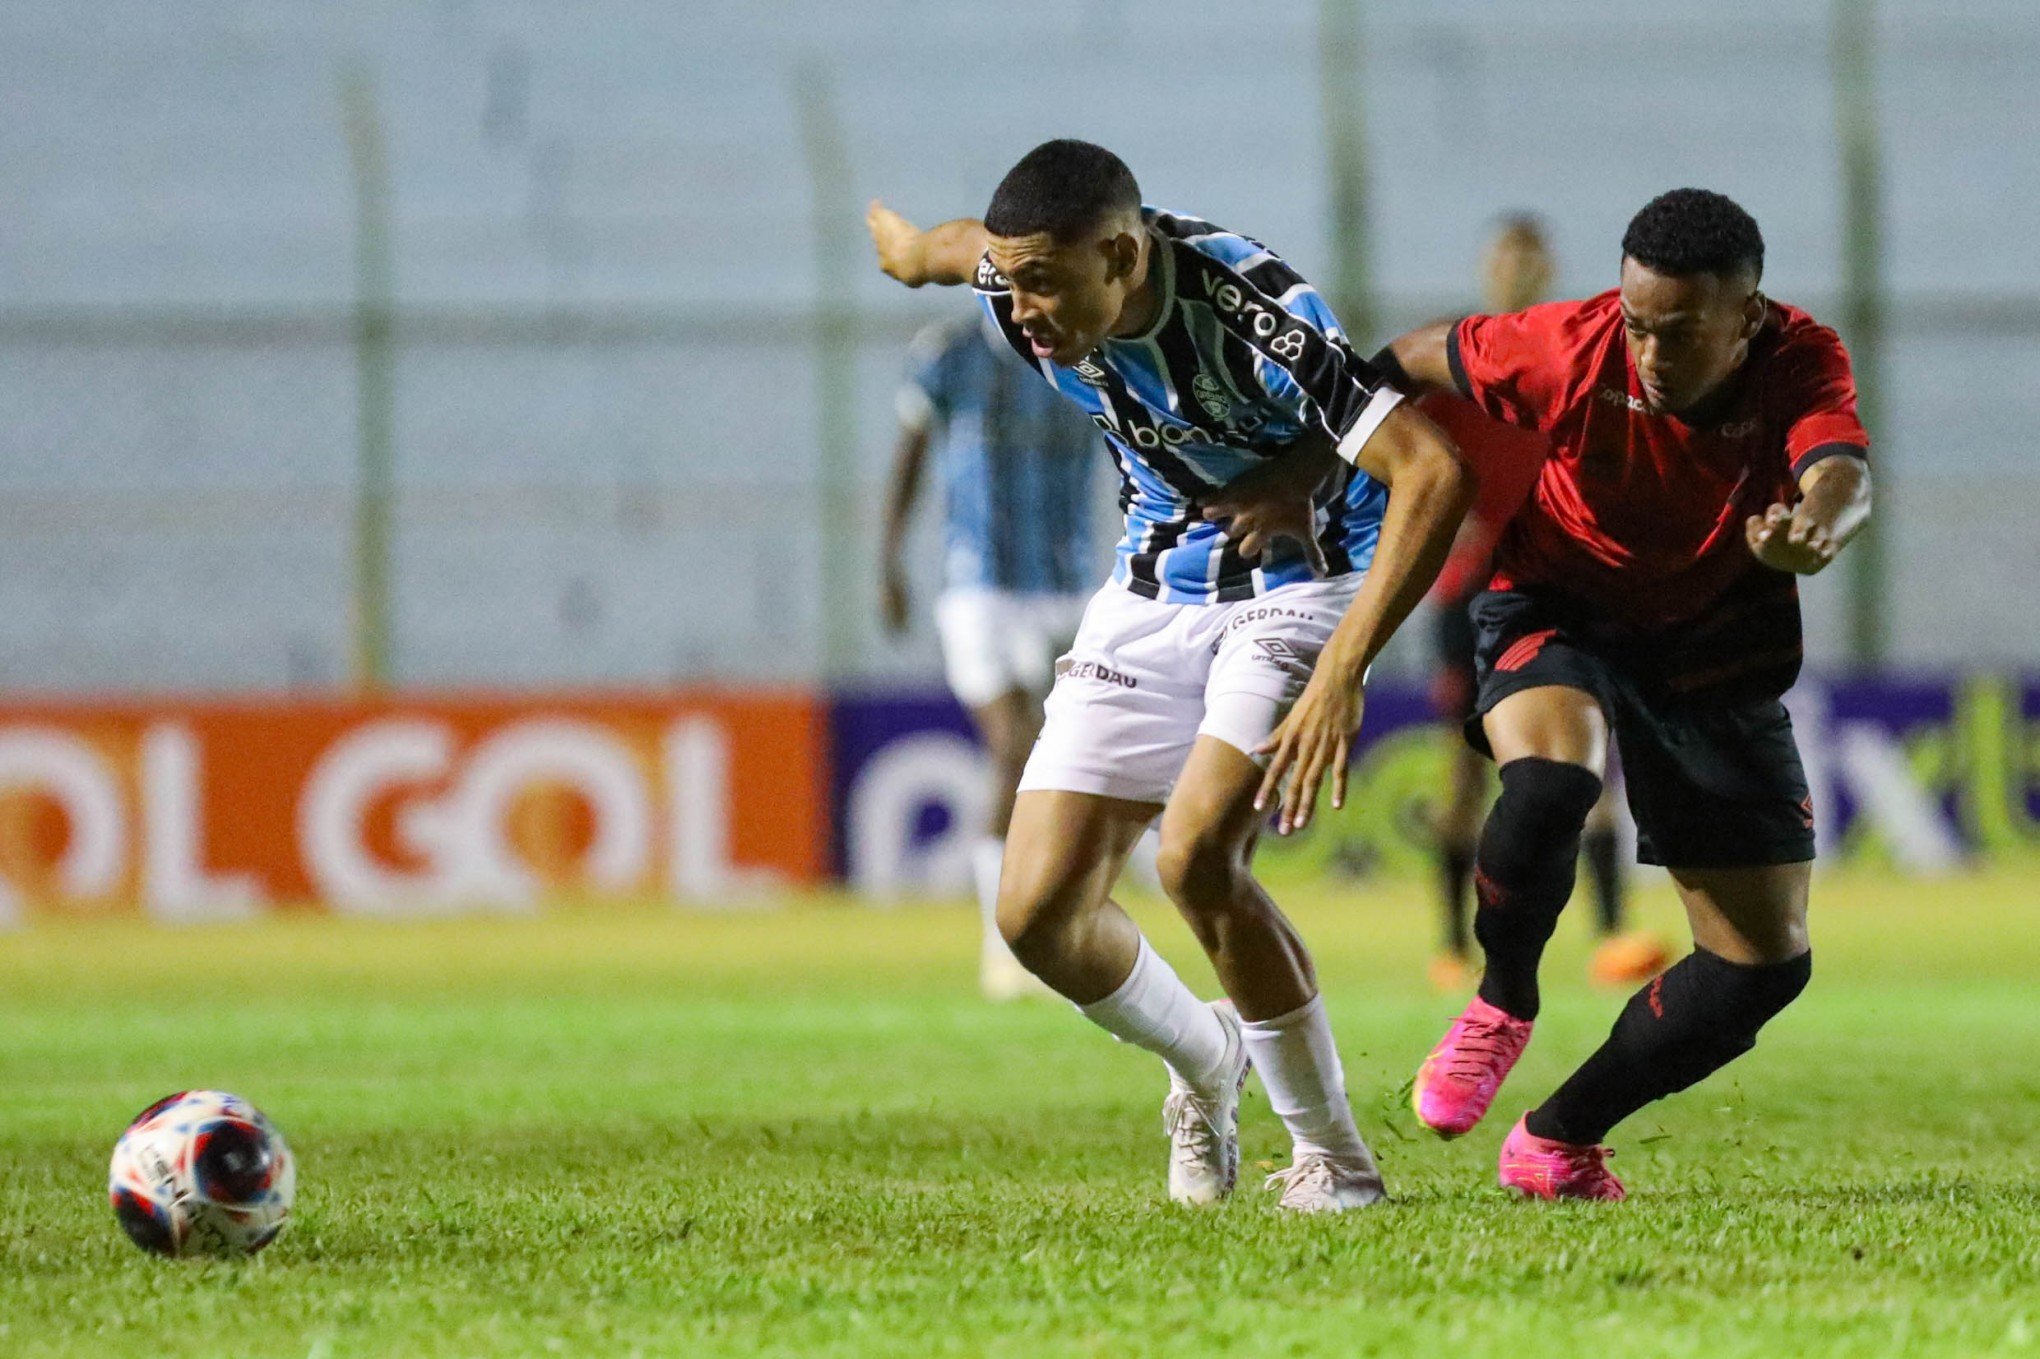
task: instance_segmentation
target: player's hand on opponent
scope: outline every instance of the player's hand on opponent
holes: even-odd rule
[[[924,264],[923,233],[900,214],[874,199],[867,208],[866,225],[875,247],[880,268],[884,273],[910,287],[921,287],[927,280]]]
[[[1343,674],[1345,668],[1322,657],[1299,699],[1258,751],[1271,757],[1255,800],[1256,810],[1264,810],[1279,794],[1280,806],[1275,829],[1284,836],[1309,824],[1325,775],[1330,774],[1332,808],[1344,807],[1351,743],[1361,724],[1364,706],[1364,686]]]
[[[909,623],[911,595],[905,571],[897,562],[888,562],[882,572],[880,597],[881,617],[886,633],[899,636],[906,631]]]
[[[1322,477],[1313,475],[1313,465],[1303,459],[1277,458],[1255,467],[1213,493],[1204,503],[1203,519],[1223,523],[1244,559],[1257,560],[1280,538],[1290,539],[1300,545],[1313,575],[1320,578],[1329,575],[1329,567],[1317,536],[1318,526],[1311,496]]]
[[[1749,516],[1745,526],[1749,548],[1758,561],[1777,570],[1808,575],[1819,572],[1833,560],[1839,547],[1826,525],[1816,522],[1803,501],[1797,509],[1781,503],[1771,505],[1763,516]]]

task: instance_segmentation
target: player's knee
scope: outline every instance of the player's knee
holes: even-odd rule
[[[1601,791],[1602,779],[1582,765],[1534,757],[1516,759],[1501,767],[1502,792],[1488,816],[1479,842],[1482,873],[1504,882],[1562,870],[1569,873],[1583,826]]]
[[[1174,835],[1166,826],[1156,856],[1157,874],[1164,892],[1186,912],[1204,913],[1201,907],[1221,908],[1233,898],[1234,877],[1245,868],[1241,847],[1230,837],[1211,827]]]
[[[1060,912],[1043,902],[1013,900],[1002,895],[996,915],[999,932],[1011,952],[1031,970],[1039,970],[1037,965],[1041,960],[1060,956],[1068,950],[1066,944],[1071,917],[1068,912]]]
[[[1810,959],[1810,940],[1805,910],[1783,910],[1762,929],[1745,930],[1742,940],[1750,955],[1749,966],[1789,969],[1778,975],[1791,976],[1790,966],[1804,959]],[[1800,987],[1805,986],[1805,978],[1801,978]],[[1805,964],[1810,973],[1810,962]]]
[[[1086,874],[1053,871],[1054,865],[1029,867],[1010,854],[1001,879],[995,917],[1002,938],[1024,964],[1032,956],[1055,952],[1060,941],[1089,906]]]

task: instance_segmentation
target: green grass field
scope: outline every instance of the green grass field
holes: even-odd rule
[[[1417,886],[1286,892],[1318,954],[1363,1125],[1382,1158],[1395,1203],[1340,1219],[1298,1220],[1275,1214],[1256,1177],[1223,1210],[1189,1214],[1163,1201],[1159,1067],[1048,1003],[989,1008],[974,996],[972,917],[960,909],[861,910],[828,901],[745,915],[602,914],[401,925],[307,919],[253,928],[164,932],[133,925],[48,926],[0,938],[0,1353],[10,1356],[662,1354],[1251,1355],[1970,1355],[2040,1351],[2040,934],[2034,878],[1996,875],[1933,885],[1838,875],[1818,884],[1815,985],[1739,1067],[1619,1128],[1614,1142],[1633,1197],[1626,1206],[1517,1204],[1492,1185],[1494,1154],[1505,1125],[1599,1039],[1620,1001],[1583,985],[1584,921],[1567,920],[1549,962],[1547,1016],[1492,1125],[1450,1146],[1419,1137],[1398,1093],[1453,1007],[1420,982],[1429,924]],[[200,1084],[248,1094],[283,1126],[301,1162],[298,1213],[277,1246],[246,1264],[147,1259],[119,1235],[104,1201],[105,1157],[125,1120],[157,1094]],[[1195,985],[1211,986],[1180,925],[1150,906],[1141,915]],[[1244,1130],[1247,1161],[1272,1163],[1285,1141],[1256,1094]],[[1644,918],[1670,929],[1674,910],[1663,887],[1644,890]]]

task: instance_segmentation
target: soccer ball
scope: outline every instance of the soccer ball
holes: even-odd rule
[[[116,1218],[129,1237],[144,1250],[167,1256],[253,1254],[274,1239],[285,1223],[294,1197],[296,1167],[281,1135],[253,1105],[233,1093],[195,1089],[167,1096],[140,1112],[119,1139],[111,1159],[109,1195]]]

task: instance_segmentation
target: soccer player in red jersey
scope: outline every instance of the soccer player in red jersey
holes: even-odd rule
[[[1458,394],[1436,389],[1423,396],[1418,406],[1450,436],[1479,478],[1479,493],[1432,591],[1434,697],[1442,717],[1458,729],[1474,714],[1476,634],[1468,607],[1490,579],[1495,548],[1505,526],[1530,495],[1551,445],[1543,433],[1498,422]],[[1476,977],[1470,903],[1476,843],[1489,789],[1485,756],[1465,742],[1452,742],[1448,780],[1434,818],[1442,944],[1427,970],[1433,986],[1444,992],[1460,992]],[[1612,788],[1604,787],[1580,836],[1600,940],[1588,973],[1599,984],[1629,987],[1651,978],[1671,961],[1663,942],[1648,933],[1623,931],[1626,876],[1620,858]],[[1555,268],[1542,223],[1533,215],[1518,212],[1503,218],[1483,254],[1483,296],[1491,313],[1513,312],[1543,301],[1548,295]]]
[[[1810,975],[1807,910],[1814,813],[1782,695],[1796,678],[1803,654],[1796,577],[1820,572],[1868,520],[1871,485],[1848,356],[1833,331],[1759,291],[1764,246],[1755,220],[1722,194],[1681,188],[1649,202],[1626,229],[1619,289],[1588,299],[1428,326],[1401,336],[1375,362],[1405,383],[1455,388],[1491,416],[1548,434],[1554,444],[1531,499],[1504,533],[1490,585],[1475,602],[1479,688],[1467,738],[1498,761],[1503,789],[1478,841],[1476,933],[1487,956],[1481,989],[1422,1067],[1414,1091],[1420,1119],[1445,1137],[1467,1132],[1484,1113],[1532,1033],[1539,957],[1572,886],[1580,829],[1600,790],[1611,730],[1621,747],[1641,859],[1667,866],[1691,921],[1695,950],[1631,997],[1604,1044],[1506,1137],[1501,1154],[1501,1183],[1535,1197],[1622,1199],[1625,1189],[1605,1165],[1607,1131],[1645,1104],[1691,1086],[1752,1048],[1761,1027],[1801,993]],[[1357,677],[1322,664],[1271,741],[1265,797],[1292,767],[1303,771],[1284,795],[1282,824],[1308,818],[1325,749],[1344,749]]]

